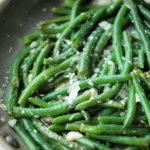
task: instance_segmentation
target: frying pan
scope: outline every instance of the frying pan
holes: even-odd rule
[[[24,46],[23,45],[23,40],[22,40],[24,36],[37,30],[36,25],[38,22],[49,19],[55,17],[55,15],[51,13],[51,11],[52,7],[56,6],[60,6],[62,2],[62,0],[0,0],[0,150],[27,150],[26,146],[24,144],[17,134],[9,127],[8,123],[9,117],[7,117],[6,111],[1,108],[2,107],[1,103],[2,99],[4,100],[3,104],[6,104],[6,101],[9,84],[8,81],[9,74],[8,73],[10,66],[10,65],[17,55],[20,53]],[[114,0],[94,0],[92,4],[102,4],[111,2]],[[3,98],[1,89],[2,90],[5,92]]]

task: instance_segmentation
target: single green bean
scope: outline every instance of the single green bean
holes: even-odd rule
[[[61,116],[55,117],[57,118],[52,119],[52,123],[57,124],[62,124],[72,122],[77,120],[82,119],[84,118],[83,114],[80,112],[77,113],[69,114]],[[95,112],[96,114],[99,110],[99,108],[95,108],[94,110],[90,110],[87,112],[91,115],[95,115]]]
[[[70,15],[66,16],[64,16],[53,18],[52,19],[43,21],[38,24],[40,25],[45,25],[53,23],[58,23],[68,21],[70,20]],[[67,12],[67,11],[66,10],[66,12]]]
[[[90,133],[86,134],[88,137],[102,141],[107,142],[118,143],[116,144],[130,145],[142,147],[148,147],[148,143],[146,139],[147,138],[141,138],[126,136],[122,136],[106,135],[101,135],[89,134]]]
[[[133,84],[132,81],[129,81],[128,84],[128,93],[127,106],[127,110],[124,120],[124,126],[122,127],[126,128],[130,126],[131,126],[132,122],[133,122],[136,111],[137,105],[136,104],[135,89]]]
[[[81,110],[96,106],[99,102],[106,101],[104,100],[109,99],[117,93],[118,93],[118,92],[122,86],[122,83],[116,83],[111,89],[97,96],[97,97],[82,103],[78,104],[75,109],[77,110]]]
[[[53,43],[49,45],[47,45],[43,48],[38,56],[35,61],[33,65],[32,74],[34,79],[41,71],[41,69],[43,64],[43,60],[46,56],[47,58],[47,56],[50,52],[55,44]]]
[[[52,13],[62,15],[70,15],[71,13],[71,9],[67,8],[57,7],[53,7],[52,9]]]
[[[144,67],[144,50],[142,44],[141,47],[139,51],[138,52],[138,67],[143,69]]]
[[[6,107],[7,109],[7,113],[9,116],[13,116],[14,114],[13,109],[16,105],[17,102],[15,101],[17,101],[18,93],[19,88],[17,87],[15,87],[11,84],[9,88],[8,94],[7,97]]]
[[[65,102],[63,101],[57,101],[49,103],[46,102],[41,100],[40,98],[33,97],[29,97],[31,98],[28,98],[29,102],[33,104],[34,105],[38,106],[42,108],[47,108],[52,107],[57,105],[62,104]]]
[[[123,66],[122,74],[128,74],[130,72],[132,65],[132,56],[133,58],[132,44],[131,42],[128,34],[127,31],[124,31],[123,34],[124,45],[125,51],[125,60]]]
[[[53,131],[56,132],[65,131],[66,129],[65,125],[63,125],[53,124],[48,127],[48,128]]]
[[[124,3],[124,5],[122,5],[116,17],[113,28],[113,33],[112,37],[113,41],[113,47],[115,54],[115,59],[120,71],[124,70],[123,69],[123,58],[122,60],[123,55],[122,44],[121,37],[122,21],[127,11],[127,7]]]

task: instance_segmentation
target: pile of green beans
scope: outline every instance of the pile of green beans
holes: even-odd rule
[[[53,7],[52,12],[61,16],[43,21],[38,24],[38,31],[25,36],[24,41],[25,48],[15,59],[11,64],[10,73],[10,80],[11,82],[7,98],[7,113],[10,117],[9,124],[18,134],[27,146],[29,150],[36,150],[40,149],[45,150],[72,150],[111,150],[119,145],[123,146],[125,150],[142,150],[150,148],[150,100],[149,102],[150,79],[150,4],[139,0],[118,0],[112,3],[103,5],[87,5],[87,1],[83,0],[64,0],[62,7]],[[130,32],[125,29],[132,24],[134,30]]]

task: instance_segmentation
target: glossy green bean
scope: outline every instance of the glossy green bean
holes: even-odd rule
[[[139,51],[138,52],[138,67],[143,69],[144,67],[144,58],[145,60],[144,54],[144,50],[142,44],[141,47]]]
[[[150,84],[148,80],[145,78],[147,78],[145,74],[144,76],[144,72],[142,70],[138,69],[136,72],[137,75],[140,79],[147,87],[150,91]]]
[[[70,148],[68,148],[57,142],[56,141],[50,140],[50,143],[56,148],[60,150],[70,150]]]
[[[149,17],[150,11],[142,5],[138,5],[138,7],[141,13],[144,17],[145,18],[149,21],[150,21],[150,15]]]
[[[58,55],[59,57],[61,45],[63,41],[63,39],[67,37],[76,26],[82,22],[87,19],[89,19],[90,15],[89,13],[83,13],[81,14],[72,21],[68,26],[62,33],[60,37],[58,39],[54,48],[53,53],[53,59],[56,59],[57,57]]]
[[[103,28],[102,30],[101,27],[97,27],[90,35],[87,40],[86,44],[83,49],[83,51],[81,55],[81,58],[79,62],[78,75],[81,79],[85,79],[89,77],[90,63],[90,58],[93,50],[99,38],[103,32]]]
[[[109,99],[117,93],[118,93],[118,92],[122,86],[122,83],[116,83],[111,89],[97,96],[97,97],[82,103],[78,104],[75,109],[78,110],[82,110],[92,107],[96,106],[99,102],[106,101],[104,100]]]
[[[30,136],[35,142],[38,146],[39,146],[44,150],[53,150],[53,149],[41,136],[37,131],[35,128],[32,124],[30,120],[26,118],[21,118],[21,122],[23,126]]]
[[[120,71],[124,70],[123,69],[123,59],[122,61],[123,53],[121,39],[122,22],[123,19],[127,11],[127,7],[124,3],[124,5],[122,5],[116,17],[113,28],[113,33],[112,37],[113,41],[113,47],[115,54],[115,59]]]
[[[29,97],[31,98],[28,98],[28,101],[32,104],[38,106],[42,108],[47,108],[55,106],[60,104],[60,105],[64,103],[63,101],[57,101],[49,103],[46,102],[41,100],[40,98],[33,97]]]
[[[126,128],[130,126],[131,126],[132,122],[133,122],[136,111],[137,106],[136,101],[135,93],[135,89],[133,84],[132,81],[129,81],[128,84],[128,93],[127,106],[127,110],[124,120],[124,126],[122,127]]]
[[[14,115],[13,108],[16,106],[17,102],[18,92],[19,88],[17,87],[15,87],[11,84],[9,88],[8,94],[7,97],[6,107],[7,109],[7,113],[9,116],[13,116]]]
[[[102,76],[94,78],[90,78],[86,80],[81,81],[79,82],[79,86],[81,89],[85,89],[86,88],[91,87],[91,84],[89,84],[92,80],[93,85],[92,83],[93,86],[97,86],[101,84],[113,83],[120,82],[124,82],[130,80],[130,75],[125,74],[123,75],[116,75],[106,76]],[[69,93],[68,90],[70,89],[71,85],[68,86],[63,88],[62,88],[58,90],[52,92],[44,96],[43,99],[44,101],[48,101],[56,99],[61,96],[64,96],[68,94]],[[119,91],[119,86],[120,88],[122,84],[116,84],[114,87],[114,89],[110,89],[110,90],[105,92],[107,93],[105,94],[102,94],[104,98],[104,95],[106,96],[108,93],[112,93],[112,95],[115,90],[117,93],[117,88]],[[102,97],[100,96],[98,97],[97,97],[97,101],[99,97]],[[94,102],[96,100],[96,99],[95,98]],[[115,93],[114,94],[115,96]]]
[[[46,56],[47,58],[47,56],[50,52],[55,44],[53,43],[49,45],[46,45],[41,51],[35,61],[33,65],[32,74],[34,79],[41,71],[41,69],[43,64],[43,60]]]
[[[39,150],[38,146],[36,145],[32,139],[22,127],[18,122],[17,122],[13,128],[21,138],[28,148],[30,150],[34,150],[32,149],[36,150]]]
[[[53,124],[48,127],[48,128],[53,131],[56,132],[65,131],[66,129],[65,125],[63,125]]]
[[[59,38],[61,34],[59,33],[62,33],[67,26],[68,28],[68,26],[70,22],[69,21],[64,23],[63,23],[60,25],[52,24],[45,26],[39,25],[38,28],[39,30],[45,33],[53,34],[57,34],[58,35],[58,39]]]
[[[36,119],[34,119],[33,122],[34,126],[36,127],[38,131],[42,133],[42,134],[48,138],[60,143],[61,144],[69,148],[71,148],[75,150],[77,149],[82,150],[86,150],[86,149],[85,147],[78,144],[74,142],[69,142],[61,136],[52,131],[45,126],[40,120]]]
[[[35,78],[31,81],[31,82],[25,89],[22,93],[19,99],[18,103],[23,106],[25,106],[28,98],[32,95],[34,91],[35,91],[44,83],[50,78],[54,76],[55,74],[60,72],[61,71],[65,70],[71,66],[77,61],[78,61],[79,57],[79,55],[75,55],[70,58],[66,60],[62,63],[56,67],[54,68],[49,68],[44,71],[41,73]]]
[[[139,35],[143,45],[145,53],[147,58],[148,65],[150,68],[150,53],[149,55],[150,49],[150,44],[149,40],[144,31],[144,29],[141,22],[138,14],[137,9],[133,1],[131,0],[130,1],[130,5],[131,7],[130,12],[133,18],[133,22],[136,29]]]
[[[141,138],[126,136],[119,136],[105,135],[101,135],[89,134],[90,133],[86,134],[88,137],[102,141],[107,142],[105,141],[119,144],[128,145],[130,145],[142,147],[148,147],[148,143],[146,139],[145,138]]]
[[[51,20],[47,20],[40,22],[39,26],[40,25],[45,25],[53,23],[58,23],[68,21],[70,20],[70,15],[66,15],[68,16],[63,16],[50,19]],[[67,12],[67,11],[66,10],[66,12]]]
[[[84,118],[83,114],[80,112],[76,112],[78,113],[74,113],[65,115],[59,116],[53,119],[52,118],[52,123],[57,124],[62,124],[72,122],[77,120],[82,119]],[[99,110],[99,108],[95,108],[94,110],[90,110],[87,112],[91,115],[95,115],[95,112],[96,114]]]
[[[52,11],[54,14],[65,15],[70,15],[71,13],[71,9],[67,8],[59,7],[54,7],[53,6]]]
[[[20,67],[21,63],[23,60],[29,53],[32,49],[30,46],[31,45],[28,46],[23,50],[21,52],[14,60],[11,65],[10,71],[10,75],[8,76],[10,76],[10,80],[13,86],[15,87],[19,87],[19,73],[18,75],[19,69],[19,65]],[[39,40],[38,43],[36,44],[39,44]]]
[[[133,82],[135,89],[137,93],[142,106],[143,106],[143,108],[145,112],[145,114],[147,118],[149,125],[150,127],[150,105],[147,98],[145,93],[144,90],[140,84],[140,83],[136,75],[134,74],[136,73],[132,73]]]
[[[128,34],[127,31],[124,31],[123,34],[124,45],[125,51],[125,61],[124,59],[122,74],[128,74],[130,72],[132,65],[133,52],[132,49],[132,43],[131,42]]]
[[[119,135],[134,136],[143,136],[149,134],[150,130],[149,129],[141,128],[128,128],[124,129],[122,125],[107,124],[103,125],[104,124],[100,124],[96,126],[84,125],[83,123],[80,127],[80,132],[87,133],[97,134],[100,135],[98,134],[111,135]]]

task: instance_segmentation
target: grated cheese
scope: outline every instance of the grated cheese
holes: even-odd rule
[[[17,121],[16,119],[11,119],[13,120],[9,120],[8,124],[13,128],[15,125]]]
[[[72,131],[68,133],[66,137],[67,142],[68,141],[72,141],[83,138],[83,135],[81,133],[73,131]]]

